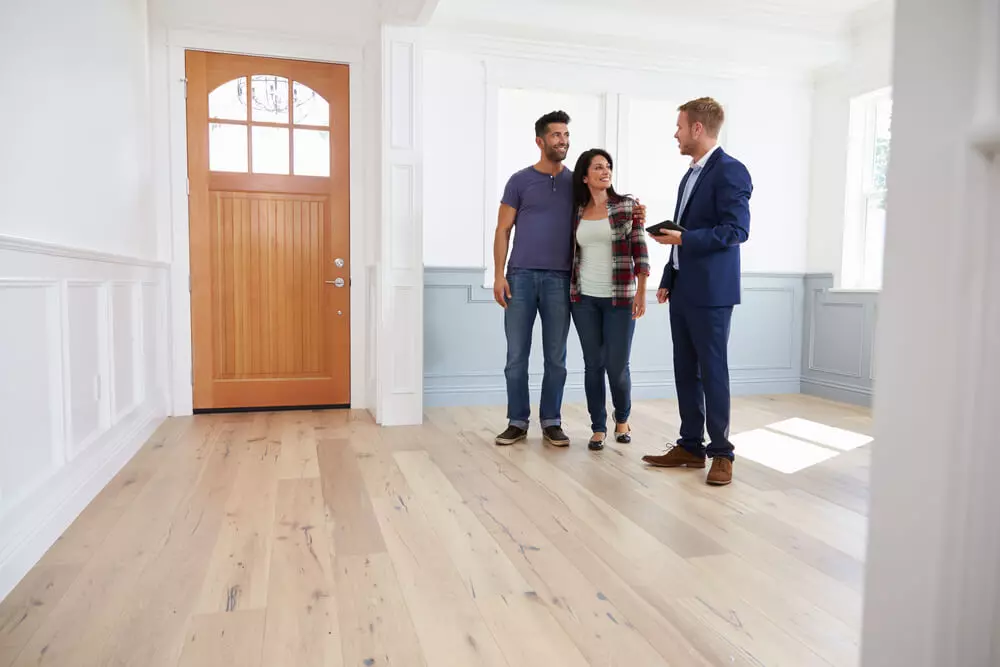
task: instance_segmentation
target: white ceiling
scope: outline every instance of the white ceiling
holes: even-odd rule
[[[621,15],[623,19],[645,16],[658,22],[664,19],[711,20],[727,22],[735,21],[761,26],[792,27],[824,31],[842,29],[854,14],[883,0],[530,0],[531,8],[540,13],[560,12],[571,22],[587,14],[613,12]],[[509,8],[508,13],[520,23],[532,24],[532,10],[515,17],[511,0],[439,0],[436,17],[494,17],[498,9]]]
[[[453,34],[492,35],[548,44],[556,48],[562,45],[601,48],[617,48],[665,56],[669,53],[697,59],[709,59],[738,53],[740,61],[765,68],[809,73],[846,59],[854,27],[892,16],[893,0],[439,0],[428,25]]]

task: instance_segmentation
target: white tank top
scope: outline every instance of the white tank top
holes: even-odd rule
[[[613,269],[612,252],[612,231],[608,217],[598,220],[589,220],[581,219],[577,231],[577,241],[581,255],[580,268],[580,290],[583,295],[599,298],[612,298],[613,292],[612,273]]]

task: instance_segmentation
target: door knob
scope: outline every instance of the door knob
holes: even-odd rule
[[[345,283],[344,279],[339,277],[332,281],[328,280],[324,282],[327,284],[332,284],[336,286],[337,287],[343,287]]]
[[[342,258],[336,258],[334,263],[336,267],[341,268],[343,267],[345,262]]]

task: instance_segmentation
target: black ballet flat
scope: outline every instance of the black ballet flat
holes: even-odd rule
[[[606,438],[606,434],[605,437],[598,441],[591,439],[588,443],[588,448],[592,451],[599,451],[604,449],[604,439]]]
[[[629,425],[629,430],[623,433],[616,432],[615,438],[618,443],[627,444],[631,443],[631,428]]]

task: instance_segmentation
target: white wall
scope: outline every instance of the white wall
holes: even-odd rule
[[[167,269],[155,260],[157,239],[150,195],[149,128],[146,9],[144,0],[18,0],[4,3],[0,14],[0,89],[9,94],[0,111],[0,309],[9,324],[0,335],[0,598],[6,594],[152,433],[166,414]]]
[[[892,159],[889,169],[884,289],[879,303],[877,352],[878,374],[875,401],[875,444],[872,449],[869,530],[861,654],[863,667],[994,667],[1000,664],[1000,507],[991,461],[996,448],[996,409],[1000,402],[1000,349],[996,344],[1000,307],[996,294],[1000,245],[997,225],[1000,208],[1000,3],[977,0],[901,0],[896,25]]]
[[[835,285],[840,285],[844,241],[846,188],[848,165],[850,102],[853,97],[889,86],[892,75],[892,35],[891,12],[880,5],[874,11],[859,16],[860,26],[854,30],[849,61],[843,65],[823,72],[815,78],[812,124],[811,178],[809,206],[808,260],[807,265],[810,272],[835,274]]]
[[[454,47],[429,39],[424,58],[424,92],[425,180],[424,261],[426,266],[487,267],[502,186],[514,168],[510,156],[519,156],[518,169],[538,159],[533,142],[533,120],[558,105],[580,120],[572,129],[570,168],[579,152],[594,145],[608,149],[616,159],[617,190],[636,195],[647,204],[649,219],[671,218],[679,180],[687,166],[672,138],[679,103],[707,94],[723,102],[728,116],[723,142],[727,150],[747,164],[756,186],[752,206],[751,239],[744,248],[745,272],[801,272],[806,270],[811,88],[808,83],[794,76],[734,77],[723,71],[700,72],[685,64],[683,72],[636,59],[633,67],[592,65],[592,58],[573,62],[532,53],[524,44],[490,44],[488,51]],[[532,91],[511,111],[505,91],[518,88]],[[595,103],[601,114],[595,121]]]
[[[150,205],[150,147],[147,62],[146,0],[7,0],[0,4],[0,88],[7,97],[0,110],[0,234],[145,258],[156,257],[156,233]]]

